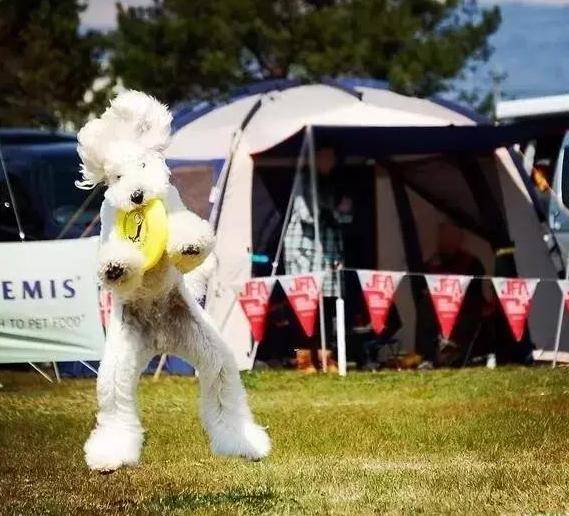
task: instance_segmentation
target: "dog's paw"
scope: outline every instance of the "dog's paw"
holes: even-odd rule
[[[170,261],[183,273],[188,273],[195,269],[202,264],[207,257],[210,249],[198,244],[184,244],[180,246],[179,251],[175,251],[170,254]]]
[[[100,248],[98,275],[101,282],[105,287],[121,294],[124,296],[135,290],[141,283],[143,273],[142,269],[143,257],[141,251],[130,242],[122,241],[110,241]]]
[[[114,282],[120,280],[125,274],[127,269],[122,265],[118,263],[111,263],[106,264],[103,272],[105,279],[109,282]]]
[[[169,237],[167,251],[171,262],[183,273],[188,273],[202,264],[212,250],[214,243],[214,238],[212,229],[208,222],[199,218],[195,214],[186,211],[175,213],[169,216]]]
[[[119,428],[110,428],[98,426],[92,432],[84,447],[85,457],[85,461],[90,469],[104,473],[108,473],[116,470],[122,466],[132,466],[138,464],[143,440],[143,433],[141,429]]]
[[[247,421],[240,426],[238,432],[234,429],[218,427],[211,432],[211,446],[213,453],[220,455],[236,456],[240,456],[250,460],[259,460],[267,456],[271,449],[271,441],[265,429],[251,421]]]
[[[183,246],[181,249],[181,254],[185,256],[194,256],[199,255],[204,251],[197,245],[190,244]]]
[[[243,433],[244,442],[246,443],[241,454],[245,458],[255,461],[267,457],[271,449],[271,442],[266,430],[262,427],[254,423],[250,423],[245,426]]]

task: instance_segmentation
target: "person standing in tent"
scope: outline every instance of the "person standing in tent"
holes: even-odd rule
[[[343,265],[344,251],[341,223],[349,217],[352,209],[352,200],[346,196],[337,197],[335,189],[335,179],[339,174],[336,155],[333,148],[325,147],[316,151],[315,162],[316,166],[319,214],[319,227],[322,250],[319,261],[315,231],[315,222],[312,211],[312,191],[309,172],[305,171],[294,195],[290,220],[284,238],[284,262],[286,274],[292,275],[305,274],[311,272],[324,272],[322,290],[324,301],[324,316],[326,337],[330,343],[334,330],[335,302],[339,294],[339,287],[337,269]],[[317,358],[320,352],[316,336],[302,348],[297,350],[297,362],[299,368],[306,372],[316,372],[315,364],[322,362],[322,357]],[[335,363],[327,357],[328,370],[333,372],[336,368]]]

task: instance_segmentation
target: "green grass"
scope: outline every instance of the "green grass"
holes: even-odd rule
[[[267,372],[243,376],[258,420],[267,425],[274,442],[274,452],[267,460],[256,463],[212,456],[196,415],[197,384],[190,378],[164,377],[156,385],[145,377],[140,390],[142,416],[147,432],[142,464],[107,476],[88,471],[83,462],[82,445],[94,421],[95,392],[93,380],[67,380],[53,387],[34,374],[0,373],[4,389],[0,390],[0,513],[50,514],[136,513],[301,514],[408,513],[546,513],[569,511],[569,370],[503,368],[495,371],[476,369],[453,371],[351,374],[346,379],[323,375],[304,377],[291,372]]]

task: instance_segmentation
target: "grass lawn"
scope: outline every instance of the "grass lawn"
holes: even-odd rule
[[[140,406],[147,433],[142,465],[105,475],[88,471],[83,461],[82,445],[94,421],[95,391],[94,380],[67,380],[53,387],[35,374],[0,373],[4,389],[0,390],[0,513],[49,514],[135,513],[304,514],[407,513],[523,513],[569,511],[569,369],[513,368],[367,374],[352,373],[346,378],[322,375],[303,377],[291,372],[267,372],[244,375],[253,408],[260,422],[269,426],[275,450],[268,460],[256,463],[212,456],[196,415],[197,382],[190,378],[164,377],[156,385],[145,377],[140,390]]]

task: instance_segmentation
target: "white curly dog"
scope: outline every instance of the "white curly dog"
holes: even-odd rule
[[[256,461],[270,452],[270,441],[264,429],[254,422],[233,356],[209,317],[197,301],[203,295],[209,259],[203,263],[213,247],[214,237],[210,225],[185,207],[176,189],[169,181],[170,173],[163,156],[170,134],[171,115],[166,107],[152,97],[137,91],[128,91],[117,96],[101,117],[87,123],[78,134],[78,151],[82,160],[80,188],[92,188],[101,182],[107,186],[101,209],[101,243],[98,272],[102,284],[113,292],[113,305],[104,354],[99,370],[97,390],[99,408],[96,425],[84,447],[87,465],[94,470],[107,471],[138,463],[143,441],[143,431],[137,411],[136,392],[139,376],[153,355],[164,353],[174,354],[186,359],[198,369],[201,392],[201,416],[214,453],[242,456]],[[147,271],[142,270],[143,254],[130,240],[120,239],[114,230],[117,210],[131,210],[142,205],[148,200],[157,198],[164,202],[168,220],[168,241],[166,250],[157,265]]]

